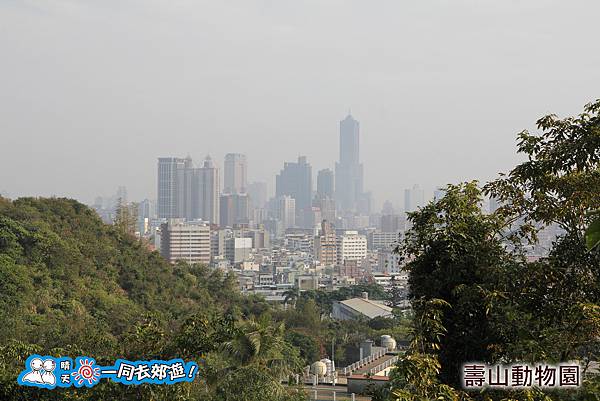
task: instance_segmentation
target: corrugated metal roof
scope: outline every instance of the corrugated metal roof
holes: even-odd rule
[[[390,316],[392,313],[392,308],[382,304],[367,299],[361,298],[354,298],[346,300],[339,302],[346,306],[366,316],[371,319],[376,317],[383,316]]]

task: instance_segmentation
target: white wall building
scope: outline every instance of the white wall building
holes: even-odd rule
[[[225,243],[225,255],[231,264],[236,264],[244,261],[248,259],[252,250],[252,238],[228,238]]]
[[[339,266],[343,264],[345,260],[352,260],[361,261],[367,257],[367,240],[366,236],[360,234],[356,231],[345,231],[344,234],[338,237],[337,248],[338,262]]]
[[[296,218],[296,204],[295,199],[288,195],[284,195],[276,198],[276,215],[278,219],[282,222],[283,227],[283,231],[296,225],[295,216]]]
[[[374,250],[377,249],[387,250],[392,249],[399,241],[400,231],[391,232],[387,232],[376,230],[369,233],[368,242],[369,248]]]
[[[186,222],[181,219],[169,219],[168,222],[161,225],[160,251],[162,256],[172,263],[178,260],[184,260],[190,263],[202,263],[207,264],[210,262],[211,252],[210,227],[201,221]]]

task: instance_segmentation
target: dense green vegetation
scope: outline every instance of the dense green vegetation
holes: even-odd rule
[[[446,197],[410,215],[413,225],[399,251],[407,260],[415,316],[410,350],[399,363],[392,380],[392,400],[511,399],[526,400],[600,400],[600,377],[586,374],[583,388],[578,391],[543,392],[537,389],[510,392],[486,391],[467,394],[461,391],[459,376],[462,362],[481,361],[489,363],[521,363],[580,361],[583,365],[600,360],[600,255],[597,245],[596,212],[600,207],[600,101],[586,107],[583,115],[562,120],[552,115],[538,120],[539,134],[520,133],[518,149],[528,160],[481,189],[475,182],[448,187]],[[563,230],[547,256],[533,261],[526,258],[521,246],[535,242],[538,229],[549,224],[556,224]],[[499,200],[501,207],[491,215],[481,213],[480,206],[484,192]]]
[[[171,265],[132,236],[120,224],[104,225],[92,210],[74,200],[24,198],[13,201],[0,199],[0,356],[0,399],[145,399],[187,399],[218,400],[275,400],[302,399],[304,394],[278,384],[290,374],[300,372],[303,367],[330,354],[332,339],[339,365],[354,361],[354,344],[367,337],[402,329],[375,330],[359,322],[335,323],[327,318],[333,299],[342,299],[366,290],[383,297],[380,287],[368,286],[326,294],[319,291],[299,294],[292,300],[297,308],[274,308],[259,297],[240,295],[235,277],[206,267],[182,263]],[[130,387],[103,382],[91,389],[45,391],[17,386],[16,376],[23,367],[25,358],[32,353],[72,356],[87,355],[95,357],[100,364],[111,364],[117,357],[132,360],[167,359],[179,357],[198,362],[201,367],[199,378],[192,384]]]
[[[155,252],[150,252],[143,243],[114,226],[102,224],[93,211],[75,201],[63,199],[20,199],[13,202],[0,200],[0,322],[0,399],[27,399],[43,397],[71,396],[98,399],[98,394],[106,394],[105,399],[140,397],[147,399],[182,399],[201,392],[206,399],[231,389],[240,373],[233,373],[239,367],[276,379],[270,365],[276,359],[285,360],[284,369],[296,369],[303,364],[296,352],[284,339],[282,329],[265,336],[269,341],[256,356],[249,346],[244,356],[232,350],[244,346],[243,338],[258,329],[251,318],[270,308],[262,300],[252,297],[244,298],[239,294],[235,278],[201,266],[169,265]],[[132,360],[142,359],[182,357],[198,361],[214,358],[217,362],[202,364],[204,382],[171,386],[142,386],[138,388],[102,383],[91,390],[57,391],[18,388],[15,379],[26,355],[35,352],[44,354],[77,356],[88,355],[96,357],[99,363],[108,363],[120,357]],[[288,398],[280,385],[279,390],[277,399]],[[220,349],[221,344],[232,343],[230,350]]]

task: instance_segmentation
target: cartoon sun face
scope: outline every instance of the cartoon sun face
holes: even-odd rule
[[[92,360],[85,359],[79,361],[79,366],[76,372],[73,372],[72,375],[77,384],[81,385],[87,382],[87,385],[90,386],[98,382],[100,375],[100,368],[94,366],[94,361]]]

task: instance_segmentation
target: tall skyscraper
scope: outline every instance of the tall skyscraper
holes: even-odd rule
[[[312,166],[308,164],[305,156],[298,157],[298,162],[285,162],[284,167],[276,178],[276,197],[288,195],[295,199],[296,217],[301,220],[304,213],[311,210],[312,206]]]
[[[249,198],[247,194],[224,194],[220,196],[220,227],[232,227],[235,225],[244,224],[248,224],[249,220]]]
[[[327,197],[334,198],[334,172],[330,169],[324,169],[318,171],[317,178],[317,197]]]
[[[224,170],[224,185],[223,192],[231,194],[244,193],[247,191],[247,163],[246,156],[243,154],[230,153],[225,155]]]
[[[192,158],[188,156],[184,159],[180,158],[158,158],[158,179],[157,214],[159,218],[184,218],[188,220],[200,219],[215,223],[219,222],[219,210],[218,199],[220,186],[218,169],[208,156],[201,168],[195,168]]]
[[[267,184],[264,182],[253,182],[248,185],[247,192],[250,198],[251,209],[258,208],[264,208],[267,201]]]
[[[381,215],[381,231],[386,233],[402,231],[406,230],[406,219],[405,215],[388,214],[390,215]]]
[[[313,206],[319,208],[321,212],[321,218],[330,222],[334,222],[336,218],[336,207],[334,199],[326,196],[320,197],[317,195],[313,202]]]
[[[359,122],[349,114],[344,120],[340,121],[340,158],[335,170],[335,189],[338,208],[343,211],[353,211],[357,209],[357,203],[363,192],[363,167],[359,159]]]
[[[288,195],[281,195],[275,199],[276,217],[281,221],[283,230],[284,231],[288,228],[294,227],[296,224],[296,202],[294,198]]]
[[[417,183],[411,189],[405,189],[405,212],[411,212],[415,211],[420,207],[424,206],[424,192]]]
[[[185,159],[181,158],[168,157],[168,158],[158,158],[158,171],[157,180],[158,184],[157,193],[157,214],[159,218],[171,218],[184,217],[185,210],[184,207],[184,181]]]
[[[127,204],[128,202],[127,188],[124,186],[119,186],[117,190],[116,197],[117,198],[116,201],[122,204]]]
[[[215,165],[210,157],[211,156],[207,156],[201,168],[196,169],[195,174],[197,189],[197,217],[214,224],[219,224],[219,208],[220,180],[219,169]]]
[[[395,213],[393,205],[391,201],[387,200],[386,200],[383,205],[382,210],[382,214],[385,215],[390,215]]]
[[[197,203],[194,198],[197,196],[197,187],[194,178],[195,174],[193,161],[189,154],[184,160],[184,167],[181,173],[183,176],[183,186],[181,194],[183,201],[182,208],[183,206],[183,214],[176,216],[190,220],[191,220],[197,217]]]

